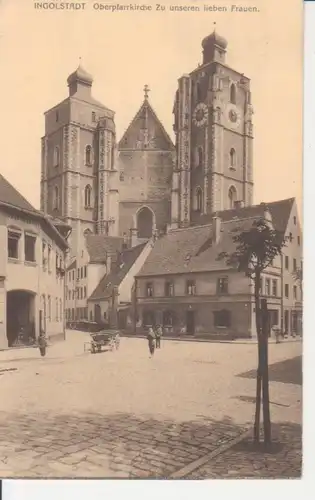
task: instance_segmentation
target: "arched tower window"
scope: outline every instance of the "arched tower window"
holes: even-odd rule
[[[152,236],[153,230],[153,213],[148,207],[144,207],[139,210],[139,211],[137,215],[137,221],[138,237],[141,238],[149,238]]]
[[[92,163],[92,148],[89,144],[85,149],[85,164],[87,165],[91,165]]]
[[[55,186],[53,192],[53,208],[54,210],[58,210],[59,208],[59,190],[58,186]]]
[[[91,207],[91,201],[92,187],[89,185],[88,184],[85,188],[84,197],[85,203],[85,207],[87,208]]]
[[[237,195],[236,188],[233,186],[232,185],[229,189],[228,193],[229,205],[228,209],[232,209],[235,207],[235,203],[237,200]]]
[[[199,186],[196,190],[196,209],[199,213],[200,212],[202,211],[203,199],[203,195],[202,190]]]
[[[236,166],[236,153],[234,148],[231,148],[229,155],[230,168],[235,168]]]
[[[59,166],[60,160],[60,150],[59,146],[55,146],[54,148],[54,152],[53,159],[54,165],[55,167]]]
[[[196,82],[195,87],[195,91],[196,101],[200,102],[202,100],[201,93],[201,86],[199,82]]]
[[[231,83],[230,90],[230,102],[234,104],[236,104],[236,87],[234,83],[232,85]]]
[[[203,149],[200,145],[197,149],[196,160],[196,165],[197,167],[201,167],[203,164]]]

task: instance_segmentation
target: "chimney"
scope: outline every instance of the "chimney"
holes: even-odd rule
[[[112,258],[111,254],[109,253],[107,253],[106,258],[106,274],[109,274],[111,270]]]
[[[218,243],[220,239],[221,227],[221,218],[216,215],[215,214],[212,218],[212,239],[214,244],[216,244]]]
[[[236,202],[235,200],[234,207],[234,208],[238,209],[240,208],[244,208],[244,201],[242,200],[237,200]]]

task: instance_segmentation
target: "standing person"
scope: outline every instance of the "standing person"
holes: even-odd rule
[[[46,351],[47,343],[45,333],[43,330],[41,330],[38,339],[38,343],[41,356],[43,357],[46,355]]]
[[[162,325],[158,325],[156,332],[156,348],[159,349],[161,348],[161,339],[163,335]]]
[[[150,354],[150,358],[151,357],[154,355],[155,347],[155,335],[154,331],[152,327],[149,327],[149,329],[147,337]]]

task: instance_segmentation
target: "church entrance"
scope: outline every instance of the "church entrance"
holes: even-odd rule
[[[153,230],[153,213],[149,208],[145,207],[144,207],[139,210],[139,211],[137,215],[137,222],[138,238],[151,238]]]

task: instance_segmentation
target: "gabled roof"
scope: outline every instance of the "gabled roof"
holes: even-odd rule
[[[126,150],[134,149],[138,150],[143,148],[137,147],[136,142],[139,138],[144,128],[144,116],[147,112],[147,126],[149,147],[146,147],[147,150],[156,149],[170,151],[174,151],[174,145],[172,141],[148,100],[149,99],[144,99],[143,103],[126,130],[118,144],[118,150]],[[150,146],[150,141],[155,140],[155,146]]]
[[[39,211],[34,208],[18,191],[18,190],[11,185],[7,179],[0,173],[0,202],[13,206],[22,210],[32,211],[30,212],[38,213]]]
[[[289,198],[287,199],[243,207],[234,208],[229,210],[219,211],[217,212],[217,216],[221,218],[222,221],[226,221],[234,219],[243,219],[251,217],[263,216],[266,209],[270,212],[274,228],[281,232],[285,232],[294,202],[295,202],[295,198]],[[205,224],[211,222],[212,215],[210,213],[199,220],[199,224]]]
[[[106,263],[107,253],[114,255],[122,250],[123,242],[123,238],[119,237],[114,237],[108,236],[101,234],[86,234],[86,248],[89,255],[89,263]]]
[[[0,206],[1,206],[8,211],[22,212],[27,217],[32,217],[39,221],[44,230],[56,241],[58,241],[62,248],[67,249],[68,245],[65,239],[52,222],[50,217],[42,212],[34,208],[4,176],[0,173]]]
[[[89,298],[89,300],[98,300],[106,298],[111,297],[114,288],[120,285],[124,278],[127,274],[140,255],[147,243],[147,242],[141,244],[124,251],[120,255],[118,261],[112,265],[111,270],[109,274],[104,276],[99,283],[94,291]]]
[[[267,208],[272,216],[273,225],[277,231],[285,232],[291,211],[294,198],[247,207],[217,212],[216,214],[221,221],[221,232],[218,244],[213,243],[213,228],[212,223],[199,226],[192,226],[188,228],[173,230],[163,237],[157,240],[151,252],[137,276],[149,276],[226,270],[230,268],[224,260],[217,260],[218,255],[222,252],[232,253],[235,248],[233,238],[236,229],[246,230],[252,227],[254,221],[263,217]],[[207,220],[211,220],[210,215]]]

